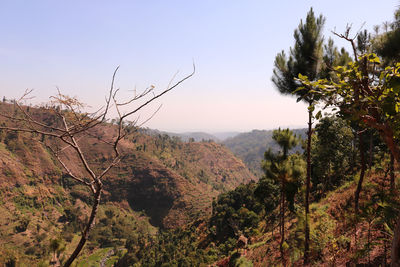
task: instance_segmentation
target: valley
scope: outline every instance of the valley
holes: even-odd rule
[[[0,7],[2,40],[0,47],[1,68],[0,92],[3,97],[0,103],[0,266],[9,267],[243,267],[336,266],[345,267],[400,266],[400,11],[398,0],[381,3],[372,0],[356,1],[244,1],[49,1],[5,1]],[[288,128],[281,125],[299,125]]]

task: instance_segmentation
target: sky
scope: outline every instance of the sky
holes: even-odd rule
[[[196,71],[194,76],[141,112],[139,122],[144,121],[162,104],[161,110],[143,126],[160,130],[177,132],[198,131],[216,132],[231,131],[249,131],[253,129],[271,129],[279,127],[306,128],[307,116],[306,106],[292,97],[280,95],[271,82],[274,58],[282,50],[288,50],[294,43],[293,32],[312,6],[317,15],[322,13],[326,18],[324,33],[325,39],[332,37],[338,46],[348,45],[333,35],[330,31],[344,32],[347,24],[351,24],[355,32],[360,28],[372,30],[373,26],[392,20],[394,11],[400,4],[399,0],[361,0],[354,1],[288,0],[275,1],[231,0],[176,0],[108,1],[96,0],[44,1],[0,0],[0,97],[4,96],[8,99],[19,98],[26,89],[33,89],[33,104],[49,101],[49,96],[56,94],[58,87],[64,94],[77,97],[93,109],[102,106],[110,86],[113,71],[120,66],[116,79],[116,87],[120,89],[119,99],[125,100],[132,96],[134,87],[138,92],[154,84],[157,93],[166,88],[176,73],[175,82],[192,72],[192,64],[195,63]]]

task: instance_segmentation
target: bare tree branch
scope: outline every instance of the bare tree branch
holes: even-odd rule
[[[94,224],[94,220],[96,216],[101,197],[103,185],[102,179],[110,170],[120,162],[123,157],[119,147],[121,139],[124,139],[127,133],[125,129],[129,126],[137,126],[138,120],[140,116],[130,124],[125,124],[125,121],[128,117],[137,113],[144,107],[173,89],[194,75],[195,71],[195,65],[193,64],[193,72],[171,86],[172,81],[176,78],[176,73],[173,77],[165,90],[158,94],[154,93],[154,86],[147,87],[143,92],[137,95],[135,90],[134,96],[126,101],[120,102],[117,101],[117,94],[120,89],[115,89],[115,81],[119,66],[114,70],[108,95],[105,99],[105,106],[100,108],[91,114],[81,112],[85,106],[74,97],[70,97],[61,93],[57,87],[57,94],[50,97],[50,103],[38,108],[54,114],[55,121],[45,122],[40,116],[25,108],[21,102],[31,99],[29,96],[32,90],[26,90],[20,99],[14,102],[14,115],[10,114],[0,114],[0,117],[4,118],[9,125],[0,126],[0,130],[19,132],[35,133],[54,138],[46,141],[39,141],[50,150],[62,167],[65,172],[74,180],[88,187],[92,193],[93,199],[91,214],[82,232],[81,238],[76,248],[63,266],[70,266],[75,259],[79,254],[86,242],[90,231]],[[88,140],[81,141],[85,137],[93,137],[111,146],[113,153],[108,162],[101,170],[96,169],[94,165],[90,163],[87,158],[86,149],[81,143]],[[118,115],[118,122],[116,132],[113,136],[112,141],[106,140],[91,132],[97,127],[104,123],[112,107],[114,107]],[[84,170],[89,176],[88,178],[83,174],[74,173],[71,168],[73,163],[64,160],[63,156],[68,148],[71,148]],[[153,95],[137,107],[123,114],[120,109],[122,107],[127,107],[135,102],[150,96],[151,93]],[[151,116],[138,126],[139,127],[154,117],[154,116],[161,109],[161,104]],[[60,143],[65,145],[60,149]]]

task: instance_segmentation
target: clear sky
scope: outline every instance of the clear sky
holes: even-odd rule
[[[325,37],[332,37],[342,47],[341,42],[330,33],[332,29],[342,33],[349,22],[358,30],[365,21],[365,28],[371,30],[373,26],[392,19],[394,10],[400,3],[396,0],[360,0],[356,1],[298,0],[265,1],[239,0],[177,0],[107,1],[95,0],[44,1],[0,0],[0,94],[10,98],[20,97],[26,88],[33,88],[36,101],[46,101],[50,95],[55,94],[57,85],[65,94],[74,96],[94,107],[101,105],[108,90],[113,70],[116,66],[121,65],[117,78],[117,86],[126,94],[135,87],[139,90],[154,84],[159,91],[165,88],[174,74],[179,71],[177,79],[191,72],[193,59],[197,68],[195,76],[159,101],[163,106],[156,116],[144,126],[171,131],[248,131],[254,129],[270,129],[280,126],[305,127],[307,119],[306,107],[291,97],[279,95],[273,86],[271,80],[274,58],[277,53],[293,45],[293,31],[312,6],[316,14],[322,13],[326,18]],[[144,120],[158,105],[152,105],[141,116]]]

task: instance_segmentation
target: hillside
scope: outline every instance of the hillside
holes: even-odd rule
[[[133,127],[126,138],[121,144],[121,149],[126,156],[108,175],[104,180],[104,192],[97,225],[94,231],[94,238],[87,248],[86,255],[92,254],[91,250],[95,250],[114,242],[115,237],[126,239],[131,233],[146,235],[155,233],[155,226],[161,228],[176,228],[193,220],[211,214],[211,200],[222,192],[233,189],[240,184],[256,179],[247,169],[244,164],[223,146],[212,142],[185,143],[165,135],[151,136],[138,132]],[[77,241],[80,226],[88,214],[91,198],[87,189],[79,185],[61,171],[59,164],[48,150],[36,140],[35,134],[0,131],[0,209],[3,214],[0,225],[0,233],[1,239],[0,262],[5,262],[14,257],[19,263],[36,262],[40,259],[48,257],[49,249],[48,244],[53,239],[62,238],[65,250],[69,251]],[[115,126],[104,123],[79,140],[87,154],[88,162],[100,170],[112,152],[109,145],[99,141],[99,137],[106,139],[115,134]],[[82,172],[83,168],[72,154],[67,151],[66,161],[74,172]],[[37,109],[30,108],[33,114],[40,117],[46,122],[50,122],[52,115]],[[11,109],[12,105],[1,103],[0,108],[1,113]],[[107,230],[106,225],[112,221],[113,226]],[[117,244],[124,244],[117,240]]]
[[[247,165],[250,170],[258,177],[262,176],[261,162],[264,158],[264,153],[267,149],[271,148],[271,150],[275,152],[278,150],[278,146],[276,145],[272,139],[272,134],[273,130],[252,130],[254,131],[239,134],[233,137],[229,138],[222,142],[228,148]],[[306,129],[293,129],[293,132],[298,136],[304,139],[306,135]],[[291,152],[301,151],[301,144]]]
[[[140,132],[153,136],[163,135],[167,135],[172,138],[176,137],[185,142],[189,142],[190,141],[195,142],[208,141],[210,140],[215,142],[219,142],[220,140],[219,138],[212,134],[211,134],[204,132],[192,132],[178,133],[162,131],[154,129],[147,128],[144,128],[140,129]]]
[[[278,207],[271,212],[264,213],[261,199],[257,195],[258,182],[240,186],[234,190],[219,196],[213,205],[214,209],[212,216],[208,219],[194,222],[188,227],[169,233],[154,240],[155,244],[147,247],[145,252],[140,248],[133,249],[128,248],[128,253],[121,259],[120,264],[127,263],[152,261],[151,266],[156,266],[160,263],[184,262],[184,266],[217,266],[221,267],[236,266],[252,266],[256,267],[273,266],[280,266],[282,262],[279,246],[280,239],[279,224],[276,220],[279,212]],[[334,190],[326,193],[324,197],[310,205],[310,230],[311,237],[310,252],[311,266],[390,266],[390,250],[394,217],[393,203],[398,203],[398,195],[389,195],[389,179],[380,169],[368,171],[360,199],[360,212],[357,217],[354,213],[354,195],[357,185],[357,174]],[[284,249],[287,266],[303,266],[304,232],[304,211],[300,205],[296,205],[294,210],[286,212],[285,234],[286,238]],[[243,248],[238,248],[238,241],[243,233],[248,239],[248,244]],[[162,250],[164,246],[169,248],[169,252]],[[296,201],[300,204],[302,200],[299,197]],[[396,185],[400,182],[397,176]]]
[[[364,190],[361,195],[361,211],[358,217],[354,215],[354,195],[357,185],[356,181],[350,181],[326,195],[326,197],[317,202],[312,204],[310,208],[311,214],[310,220],[311,224],[311,252],[313,265],[322,266],[388,266],[390,260],[391,230],[394,213],[389,203],[396,201],[387,194],[389,184],[381,172],[371,172],[365,181]],[[256,266],[269,266],[281,263],[279,251],[279,233],[276,229],[254,238],[246,256]],[[286,226],[288,234],[287,255],[292,266],[302,266],[302,243],[305,237],[301,234],[304,225],[302,215],[297,213],[290,215],[290,219]],[[400,182],[398,178],[396,183]]]
[[[157,226],[174,227],[184,224],[194,216],[209,214],[211,201],[215,197],[221,193],[234,188],[238,185],[255,179],[240,160],[234,157],[232,153],[221,145],[211,142],[195,142],[185,143],[165,135],[152,137],[140,134],[131,134],[131,150],[135,151],[133,155],[129,155],[119,167],[112,170],[113,178],[106,181],[106,191],[119,191],[114,194],[110,192],[113,201],[116,197],[127,200],[131,203],[131,207],[136,210],[145,210]]]

